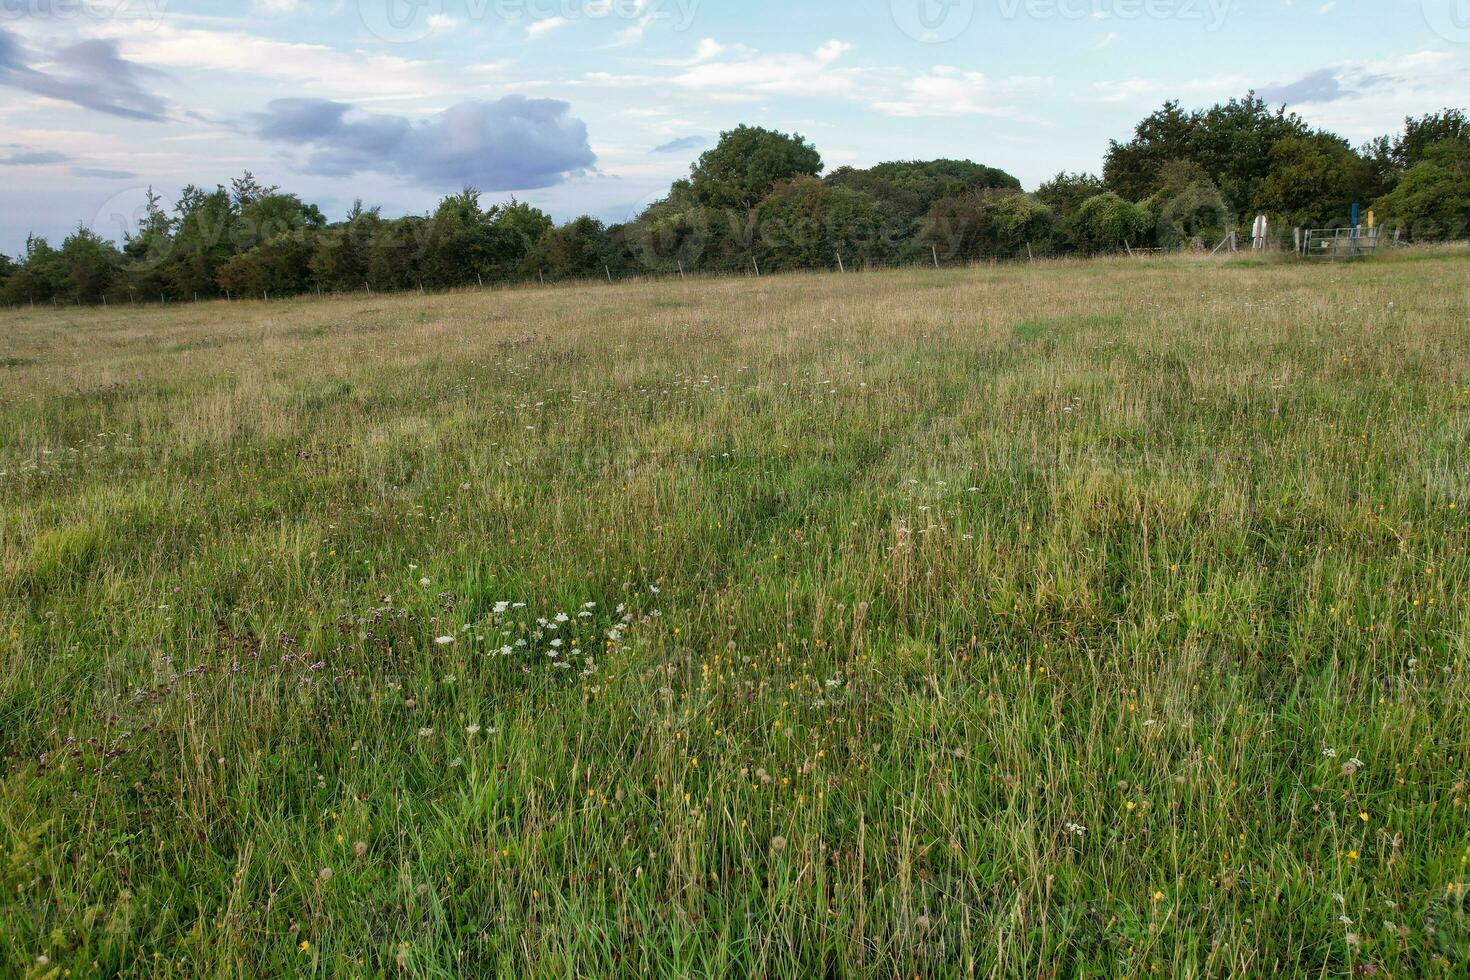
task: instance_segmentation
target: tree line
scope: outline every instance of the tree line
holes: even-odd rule
[[[1375,209],[1379,223],[1410,241],[1446,240],[1470,234],[1470,119],[1458,108],[1407,119],[1403,131],[1358,147],[1252,95],[1193,112],[1169,101],[1138,124],[1130,140],[1110,143],[1101,175],[1060,173],[1030,194],[1007,172],[966,160],[901,161],[826,171],[817,149],[801,137],[745,125],[724,134],[663,197],[628,223],[609,225],[587,215],[558,226],[545,212],[515,199],[486,207],[474,188],[448,196],[429,214],[390,218],[358,202],[341,221],[329,221],[317,206],[247,174],[211,191],[190,185],[170,210],[150,191],[144,212],[119,245],[81,226],[57,247],[33,235],[17,260],[0,254],[0,301],[7,304],[128,302],[442,288],[533,280],[817,268],[858,268],[877,264],[1099,253],[1138,248],[1205,247],[1232,231],[1244,232],[1261,212],[1289,239],[1292,227],[1345,227],[1354,202]]]

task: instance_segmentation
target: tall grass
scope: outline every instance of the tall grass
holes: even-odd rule
[[[1060,976],[1459,975],[1469,974],[1470,562],[1470,264],[1451,251],[1344,266],[1164,260],[125,309],[1,314],[0,421],[0,974],[26,976]]]

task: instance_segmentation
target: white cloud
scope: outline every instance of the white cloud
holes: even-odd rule
[[[553,16],[533,21],[526,27],[526,35],[528,40],[535,40],[569,25],[571,21],[567,18],[562,16]]]
[[[225,72],[286,82],[294,86],[308,86],[314,95],[346,97],[400,97],[409,92],[419,96],[450,93],[447,84],[435,78],[430,64],[397,56],[341,50],[322,44],[277,41],[244,32],[183,28],[166,23],[152,27],[116,20],[99,24],[98,35],[119,39],[128,57],[154,67],[194,70],[215,74]]]
[[[872,107],[887,115],[908,117],[982,115],[1015,117],[1021,115],[1015,103],[1018,98],[1050,87],[1050,80],[1038,77],[1015,76],[1000,80],[993,80],[980,72],[973,72],[937,65],[933,70],[908,81],[900,98],[877,100]]]

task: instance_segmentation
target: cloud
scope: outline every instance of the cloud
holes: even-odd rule
[[[829,40],[810,54],[759,54],[743,50],[732,52],[735,56],[721,60],[717,57],[725,52],[717,46],[711,47],[701,42],[697,63],[672,79],[674,83],[683,87],[726,95],[753,93],[764,95],[849,96],[862,77],[859,69],[839,67],[837,63],[851,48],[851,44],[838,40]]]
[[[163,121],[168,106],[163,99],[145,90],[142,84],[144,77],[159,73],[121,58],[116,40],[92,39],[61,47],[42,57],[30,52],[15,33],[0,28],[0,84],[47,98],[71,103],[97,112],[138,120]],[[46,71],[32,66],[37,63],[45,65]]]
[[[677,139],[653,148],[651,152],[661,154],[673,153],[701,148],[708,145],[708,140],[701,136],[690,136]]]
[[[1002,80],[993,80],[979,72],[972,72],[944,66],[937,66],[929,72],[908,81],[900,99],[880,99],[874,103],[874,109],[887,115],[906,117],[973,115],[1018,116],[1013,103],[1017,96],[1049,87],[1049,80],[1036,77],[1013,77]]]
[[[435,74],[430,63],[367,50],[342,50],[325,44],[280,41],[240,31],[187,28],[173,22],[150,25],[139,21],[109,20],[94,28],[99,35],[122,42],[131,56],[152,65],[183,71],[202,71],[213,77],[232,75],[236,84],[260,85],[264,81],[280,82],[324,97],[369,98],[402,98],[407,92],[419,97],[444,96],[456,90],[446,79]]]
[[[1325,68],[1310,73],[1292,82],[1284,84],[1272,84],[1261,89],[1258,94],[1266,103],[1274,105],[1308,103],[1320,104],[1353,97],[1355,93],[1344,87],[1340,81],[1337,69]]]
[[[72,158],[65,154],[53,151],[34,151],[20,150],[5,157],[0,157],[0,165],[11,166],[41,166],[69,162]]]
[[[431,187],[446,188],[471,185],[485,192],[527,190],[553,186],[593,168],[597,159],[589,144],[585,123],[569,114],[570,105],[562,101],[511,95],[495,101],[464,101],[429,119],[418,122],[402,116],[362,113],[350,104],[320,99],[287,99],[274,101],[256,118],[258,135],[268,140],[306,147],[311,152],[304,166],[308,172],[336,177],[371,171],[399,176]]]
[[[103,180],[129,180],[137,178],[137,174],[131,171],[100,168],[84,167],[73,167],[71,172],[75,175],[80,177]]]
[[[572,22],[568,18],[561,16],[553,16],[533,21],[526,27],[527,39],[534,40],[567,26]]]

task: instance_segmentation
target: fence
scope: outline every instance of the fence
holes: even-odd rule
[[[1368,228],[1355,227],[1351,228],[1318,229],[1307,230],[1304,235],[1300,254],[1303,258],[1332,260],[1358,258],[1376,254],[1379,246],[1379,228]]]

